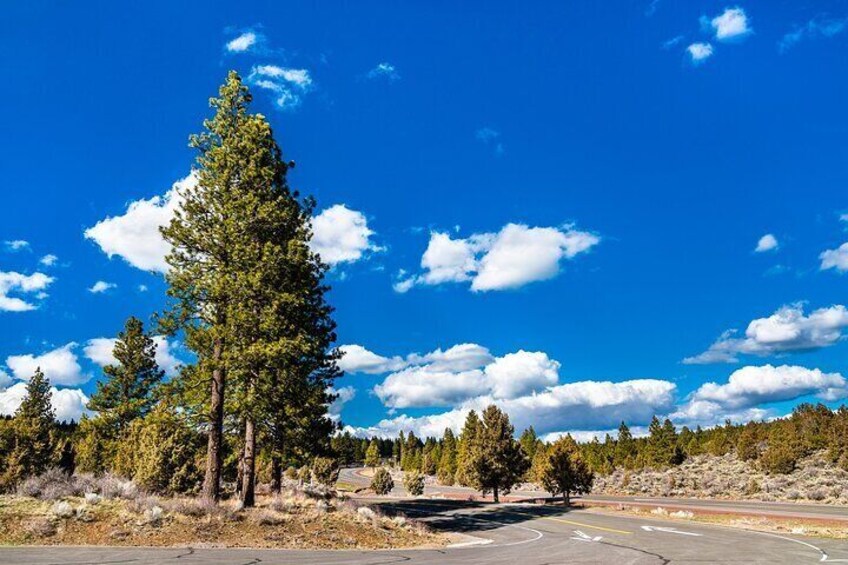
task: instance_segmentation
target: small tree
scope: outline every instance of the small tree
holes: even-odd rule
[[[9,455],[5,478],[2,482],[7,485],[13,485],[25,477],[42,474],[52,463],[52,456],[54,451],[53,434],[55,415],[51,403],[52,395],[49,382],[38,367],[26,386],[26,394],[15,413],[12,425],[14,446]]]
[[[370,488],[378,495],[387,495],[394,487],[394,482],[388,470],[384,468],[380,468],[375,473],[370,484]]]
[[[380,454],[378,442],[375,438],[374,440],[372,440],[367,449],[365,455],[364,463],[366,467],[374,468],[380,464]]]
[[[88,404],[89,409],[99,413],[110,426],[114,428],[113,438],[117,438],[129,425],[135,419],[148,413],[155,401],[153,391],[165,374],[158,366],[155,357],[157,346],[153,339],[145,333],[142,322],[134,317],[130,317],[125,324],[124,330],[119,333],[112,352],[117,363],[104,366],[103,371],[106,378],[97,383],[97,387]]]
[[[581,494],[590,492],[594,478],[593,474],[583,460],[577,445],[570,435],[566,435],[553,443],[546,453],[544,465],[541,471],[540,481],[545,489],[555,495],[562,494],[565,505],[569,505],[571,493]]]
[[[507,415],[494,405],[490,405],[484,410],[480,427],[470,453],[472,464],[473,481],[484,495],[492,491],[494,501],[499,503],[499,493],[506,494],[520,481],[530,464],[520,445],[514,438],[514,429]]]
[[[421,496],[424,492],[425,479],[423,474],[417,471],[413,471],[405,473],[403,483],[404,481],[404,487],[411,496]]]
[[[313,460],[311,472],[314,480],[318,483],[327,487],[333,488],[338,480],[340,470],[338,461],[334,459],[325,457],[317,457]]]

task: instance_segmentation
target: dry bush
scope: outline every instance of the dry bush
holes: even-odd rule
[[[59,518],[69,518],[74,515],[74,510],[73,506],[69,503],[65,501],[57,501],[51,508],[51,513],[55,516]]]
[[[34,517],[24,522],[23,527],[24,532],[28,535],[35,538],[45,538],[55,535],[57,530],[54,521],[47,517]]]
[[[264,526],[274,526],[282,524],[285,522],[285,517],[271,510],[258,510],[252,514],[251,518],[254,523]]]
[[[132,500],[138,497],[140,494],[138,487],[131,481],[124,479],[112,474],[107,473],[97,481],[97,489],[104,498],[109,499],[121,498],[127,500]]]

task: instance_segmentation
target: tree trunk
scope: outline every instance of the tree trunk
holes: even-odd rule
[[[245,425],[245,442],[243,456],[242,500],[244,507],[253,507],[255,504],[255,447],[256,443],[255,426],[254,422],[252,418],[247,418]]]
[[[499,503],[499,492],[498,487],[494,487],[493,492],[493,500],[495,503]]]
[[[566,506],[570,506],[570,492],[566,490],[564,493],[564,503]]]
[[[208,436],[207,456],[205,477],[203,487],[203,498],[209,502],[216,503],[220,500],[221,492],[222,449],[223,429],[224,401],[225,373],[220,365],[223,351],[222,339],[216,339],[213,350],[213,362],[215,366],[212,372],[210,403],[210,418]]]
[[[271,491],[276,494],[281,493],[282,471],[282,462],[280,456],[274,455],[271,460]]]

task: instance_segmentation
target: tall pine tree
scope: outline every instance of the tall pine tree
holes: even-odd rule
[[[29,476],[41,474],[51,465],[54,450],[53,433],[55,426],[55,413],[51,404],[52,396],[50,384],[39,367],[26,385],[26,394],[16,412],[12,423],[14,444],[8,459],[4,484],[11,485]]]
[[[92,395],[88,404],[88,409],[98,413],[113,431],[113,438],[119,437],[134,419],[141,417],[149,412],[155,401],[153,393],[154,389],[164,376],[164,372],[158,366],[155,359],[157,345],[151,337],[145,333],[142,322],[133,316],[126,321],[123,331],[118,334],[113,350],[113,355],[117,363],[108,365],[103,368],[105,378],[97,383],[97,389]]]

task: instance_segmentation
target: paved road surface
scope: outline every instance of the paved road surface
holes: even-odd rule
[[[844,506],[748,501],[712,500],[680,498],[647,497],[593,496],[575,497],[576,502],[581,500],[587,503],[600,503],[614,505],[620,503],[653,508],[659,506],[667,508],[688,510],[713,513],[723,513],[770,517],[783,517],[824,521],[848,521],[848,508]],[[480,494],[470,488],[458,486],[427,485],[425,489],[425,496],[445,496],[453,498],[466,498]],[[359,468],[342,468],[340,480],[359,486],[368,486],[370,479],[362,475],[363,469]],[[545,491],[514,491],[511,498],[524,499],[549,497]],[[393,496],[404,497],[408,495],[398,480],[392,493]]]
[[[353,551],[305,551],[117,548],[0,548],[0,564],[46,565],[51,564],[165,564],[184,565],[323,564],[384,565],[407,563],[414,565],[481,565],[485,564],[538,565],[573,563],[652,565],[683,563],[785,564],[848,563],[848,542],[766,534],[712,526],[615,515],[604,515],[581,510],[568,511],[550,506],[512,504],[496,505],[446,500],[383,501],[379,503],[388,512],[400,511],[422,519],[435,528],[466,533],[479,544],[435,550]]]

